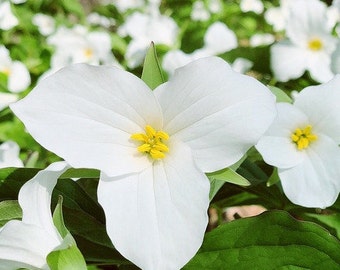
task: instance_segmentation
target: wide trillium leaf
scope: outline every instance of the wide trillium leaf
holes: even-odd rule
[[[147,156],[136,155],[136,145],[130,139],[131,134],[143,131],[144,127],[148,124],[157,129],[161,127],[162,114],[155,98],[149,88],[139,79],[131,74],[112,66],[108,67],[98,67],[78,64],[59,71],[54,76],[50,76],[44,80],[24,99],[15,104],[11,108],[20,119],[24,121],[26,127],[33,137],[43,146],[65,159],[72,167],[96,168],[104,171],[109,175],[116,175],[133,172],[137,172],[147,167],[149,163]]]
[[[216,171],[231,165],[239,160],[250,147],[256,143],[266,130],[273,120],[276,112],[274,95],[266,88],[253,78],[236,73],[222,60],[216,57],[210,57],[195,61],[177,70],[169,82],[161,85],[154,91],[163,109],[164,129],[173,137],[185,142],[192,148],[195,161],[200,169],[206,172]]]
[[[46,262],[46,257],[51,251],[62,243],[62,239],[53,224],[50,207],[52,190],[56,184],[58,177],[67,169],[66,162],[59,162],[50,165],[46,170],[40,172],[33,178],[23,185],[19,193],[19,203],[23,211],[23,216],[22,221],[12,220],[7,223],[1,228],[0,235],[0,269],[16,269],[22,267],[33,269],[37,268],[42,269],[48,269]],[[3,264],[6,268],[1,268]]]
[[[172,150],[163,161],[158,161],[153,165],[138,174],[131,174],[126,176],[110,178],[103,173],[98,188],[98,199],[105,210],[108,233],[116,248],[127,258],[143,269],[180,269],[197,251],[201,244],[205,229],[207,225],[207,210],[209,203],[209,182],[204,174],[197,169],[192,157],[190,149],[184,143],[174,142],[170,146]]]

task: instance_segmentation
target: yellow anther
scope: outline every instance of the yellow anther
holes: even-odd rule
[[[318,38],[314,38],[310,40],[309,39],[308,46],[308,47],[310,50],[317,51],[321,50],[323,48],[323,44],[321,40]]]
[[[91,58],[93,55],[93,50],[91,48],[87,48],[83,50],[83,52],[86,58]]]
[[[152,127],[148,125],[145,128],[145,134],[142,133],[138,133],[132,134],[130,138],[137,141],[142,142],[142,145],[138,146],[137,149],[139,152],[148,154],[151,158],[156,159],[160,159],[165,157],[165,152],[169,152],[169,148],[167,146],[164,142],[164,141],[169,139],[169,135],[166,132],[162,131],[157,131]]]
[[[0,71],[1,72],[7,76],[9,76],[11,74],[11,70],[10,69],[5,67],[6,68],[4,68],[1,70]]]
[[[318,139],[317,135],[313,134],[312,133],[312,127],[311,125],[307,125],[304,129],[298,128],[291,134],[291,140],[295,143],[298,150],[302,150],[308,148],[311,142],[312,142]]]

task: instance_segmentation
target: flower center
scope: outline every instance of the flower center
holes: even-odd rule
[[[302,150],[308,148],[311,142],[312,142],[318,139],[317,135],[313,134],[312,133],[312,127],[311,125],[307,125],[304,129],[298,128],[296,129],[294,133],[291,134],[291,138],[294,143],[295,143],[298,150]]]
[[[323,45],[322,41],[318,38],[314,38],[310,40],[309,40],[308,44],[308,48],[313,51],[318,51],[322,49]]]
[[[11,70],[10,69],[5,67],[6,68],[4,68],[0,71],[7,76],[9,76],[11,74]]]
[[[93,55],[93,50],[91,48],[87,48],[83,50],[83,52],[86,58],[91,58]]]
[[[132,134],[130,138],[134,140],[138,141],[142,143],[137,149],[139,152],[148,154],[149,155],[154,159],[160,159],[165,157],[165,152],[169,152],[169,148],[164,143],[164,141],[169,139],[169,135],[166,132],[162,131],[157,131],[149,125],[148,124],[145,128],[145,134],[141,133],[138,133]]]

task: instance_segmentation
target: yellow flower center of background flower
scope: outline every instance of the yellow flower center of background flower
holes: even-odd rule
[[[312,127],[311,125],[307,125],[304,129],[297,128],[294,133],[291,134],[291,138],[294,143],[295,143],[298,150],[302,150],[308,148],[311,142],[312,142],[318,139],[317,135],[313,134],[312,133]]]
[[[11,74],[11,70],[8,68],[4,68],[0,71],[7,76],[9,76]]]
[[[90,48],[85,48],[83,52],[86,58],[91,58],[93,55],[93,50]]]
[[[309,50],[310,48],[313,51],[318,51],[322,49],[323,48],[323,44],[321,40],[318,38],[313,38],[315,39],[311,39],[308,43]]]
[[[136,133],[131,135],[131,139],[138,141],[142,143],[137,149],[139,152],[148,154],[149,155],[154,159],[161,159],[165,157],[165,152],[169,152],[169,148],[163,142],[169,139],[169,135],[166,132],[162,131],[157,131],[153,128],[151,126],[147,125],[145,128],[145,134],[141,133]]]

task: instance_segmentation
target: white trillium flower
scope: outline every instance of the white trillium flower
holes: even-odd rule
[[[124,256],[143,269],[180,269],[196,253],[202,242],[208,220],[207,213],[209,202],[209,182],[204,173],[219,170],[235,163],[258,141],[275,117],[275,99],[268,89],[254,79],[234,72],[227,63],[215,57],[198,60],[178,69],[170,81],[159,86],[152,92],[144,82],[130,73],[114,67],[75,65],[65,68],[44,80],[26,97],[11,106],[14,112],[23,122],[35,139],[45,147],[65,159],[73,167],[94,168],[102,170],[98,188],[98,199],[105,212],[107,232],[115,247]]]
[[[36,176],[23,185],[20,190],[18,200],[23,212],[22,221],[12,220],[6,223],[0,230],[0,270],[15,270],[19,268],[32,269],[41,269],[46,270],[50,269],[47,264],[46,259],[47,255],[61,245],[62,246],[63,240],[55,227],[53,223],[50,207],[52,191],[57,182],[58,177],[67,169],[65,162],[58,162],[52,164],[44,170],[39,172]]]
[[[8,78],[8,90],[15,93],[21,92],[25,90],[30,85],[31,81],[29,72],[25,65],[19,61],[13,61],[10,57],[9,52],[4,46],[0,46],[0,72],[5,74]]]
[[[256,147],[263,157],[265,162],[278,168],[278,172],[284,192],[293,203],[307,207],[315,207],[324,208],[332,205],[335,201],[340,190],[340,109],[339,105],[340,97],[340,77],[338,74],[334,79],[323,85],[307,87],[298,94],[294,99],[294,104],[284,103],[278,103],[278,116],[264,136],[260,140]]]
[[[0,168],[11,167],[23,167],[23,163],[21,159],[19,157],[20,149],[17,143],[16,143],[12,141],[6,141],[0,145]]]
[[[326,5],[318,0],[295,0],[294,5],[290,5],[289,14],[287,21],[286,32],[289,39],[275,44],[271,48],[271,66],[275,76],[278,80],[283,81],[299,78],[307,70],[313,79],[320,82],[325,82],[331,79],[333,75],[330,68],[331,60],[330,56],[335,49],[337,41],[332,35],[326,19]]]
[[[19,24],[18,20],[12,12],[10,2],[8,1],[1,1],[0,4],[0,29],[5,30],[9,30]]]

